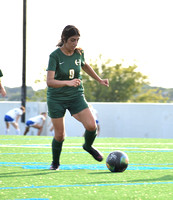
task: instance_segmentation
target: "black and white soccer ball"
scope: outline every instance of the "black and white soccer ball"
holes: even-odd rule
[[[106,165],[108,169],[112,172],[124,172],[127,168],[129,163],[129,159],[126,153],[125,153],[121,151],[115,151],[111,152],[108,156],[106,160]]]

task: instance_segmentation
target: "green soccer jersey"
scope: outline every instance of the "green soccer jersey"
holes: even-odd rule
[[[0,77],[4,76],[3,75],[2,71],[0,69]]]
[[[55,80],[71,80],[76,78],[82,80],[82,78],[80,74],[81,68],[85,63],[84,54],[82,49],[81,51],[81,55],[77,52],[76,51],[70,56],[65,55],[59,48],[50,54],[48,66],[47,71],[55,71]],[[81,84],[77,87],[68,87],[68,86],[57,88],[48,87],[47,94],[47,99],[50,101],[63,100],[71,100],[83,94],[84,91],[83,86],[81,81]]]

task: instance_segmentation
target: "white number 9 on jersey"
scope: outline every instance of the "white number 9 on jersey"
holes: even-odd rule
[[[74,77],[74,73],[75,75],[74,70],[75,69],[70,69],[69,72],[69,79],[73,79]]]

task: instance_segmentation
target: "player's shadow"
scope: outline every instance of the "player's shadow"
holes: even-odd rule
[[[127,180],[126,182],[118,180],[118,181],[115,182],[122,183],[126,183],[141,182],[148,182],[163,181],[172,181],[173,179],[173,175],[166,175],[164,176],[163,176],[155,178],[147,178],[149,179],[145,178],[143,179],[139,179]],[[116,175],[118,173],[104,172],[96,172],[92,173],[88,173],[92,175],[93,173],[93,175],[98,174],[106,174],[110,173],[112,176],[112,174]],[[101,181],[103,182],[99,182],[103,184],[104,183],[115,183],[112,181]],[[100,183],[98,182],[91,182],[92,184],[96,183]]]
[[[155,178],[151,178],[150,180],[150,178],[146,179],[136,179],[128,181],[129,182],[149,182],[154,181],[152,182],[157,181],[172,181],[173,179],[173,175],[166,175],[164,176]]]
[[[92,175],[99,174],[114,174],[121,173],[123,172],[119,172],[113,173],[107,170],[108,171],[96,172],[91,172],[87,174],[92,174],[90,175],[94,174]]]
[[[57,173],[57,171],[55,170],[44,169],[40,170],[40,169],[37,171],[28,171],[30,170],[23,172],[25,171],[18,172],[20,171],[8,173],[0,173],[0,178],[7,177],[18,177],[22,176],[20,177],[29,176],[36,176],[45,175],[53,173]],[[59,172],[58,170],[58,173],[62,173],[64,172],[60,170]],[[70,170],[69,171],[70,173]]]

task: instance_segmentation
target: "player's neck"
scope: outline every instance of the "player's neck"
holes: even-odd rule
[[[74,52],[74,50],[70,50],[64,46],[63,46],[60,48],[63,53],[68,56],[71,56]]]

